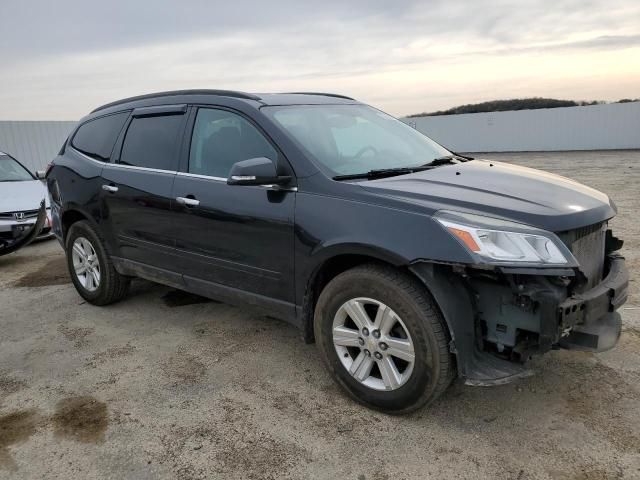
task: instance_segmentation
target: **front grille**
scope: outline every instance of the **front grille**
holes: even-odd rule
[[[599,223],[593,225],[561,233],[559,236],[568,247],[574,256],[580,264],[580,269],[587,278],[586,290],[598,285],[603,278],[604,270],[606,229],[607,223]]]
[[[39,211],[38,209],[34,210],[30,210],[15,212],[6,212],[0,213],[0,219],[7,220],[14,220],[16,219],[14,215],[14,213],[23,213],[24,215],[23,220],[25,220],[33,218],[37,218]]]

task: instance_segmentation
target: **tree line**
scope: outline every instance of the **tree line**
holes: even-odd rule
[[[582,106],[603,104],[610,103],[603,101],[578,101],[536,97],[531,98],[500,100],[495,100],[472,104],[468,104],[434,112],[427,112],[409,115],[408,117],[434,116],[443,115],[449,115],[473,113],[523,110],[552,108]],[[630,99],[626,98],[611,103],[627,103],[640,101],[640,99]]]

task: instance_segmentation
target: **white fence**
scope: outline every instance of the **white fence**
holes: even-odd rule
[[[640,149],[640,102],[534,110],[407,118],[402,120],[450,149],[462,152],[541,151],[628,149]],[[12,155],[32,170],[42,169],[53,158],[76,123],[72,121],[0,121],[0,150]]]
[[[8,153],[17,159],[32,171],[44,168],[57,154],[66,138],[77,123],[73,121],[0,121],[0,151]]]
[[[401,119],[451,150],[464,152],[541,151],[597,150],[618,149],[640,149],[640,102],[531,110],[407,118]]]

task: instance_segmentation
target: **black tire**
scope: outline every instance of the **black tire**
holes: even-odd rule
[[[68,270],[75,288],[83,299],[92,304],[101,306],[117,302],[126,296],[130,283],[131,278],[120,274],[115,270],[111,259],[104,246],[104,242],[94,227],[87,221],[83,220],[72,224],[68,232],[65,244]],[[73,263],[72,252],[74,243],[79,237],[83,237],[89,241],[96,253],[100,269],[100,281],[98,286],[95,290],[91,291],[84,287],[76,275]]]
[[[425,287],[411,276],[391,267],[373,264],[367,264],[346,271],[332,279],[321,293],[315,309],[314,320],[315,337],[323,360],[336,381],[353,398],[371,408],[394,414],[404,414],[415,410],[433,401],[446,390],[455,376],[455,360],[449,350],[449,334],[437,305]],[[394,390],[376,390],[365,385],[353,377],[342,363],[334,346],[332,329],[335,315],[344,303],[358,297],[367,297],[381,302],[390,307],[402,320],[414,343],[415,357],[413,368],[405,383]]]

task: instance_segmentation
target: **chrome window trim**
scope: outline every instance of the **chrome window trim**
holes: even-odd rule
[[[108,166],[126,169],[130,169],[162,173],[176,174],[178,172],[174,170],[155,169],[155,168],[135,166],[131,165],[126,165],[112,162],[108,161],[103,162],[98,160],[96,160],[85,154],[79,151],[74,147],[70,144],[70,148],[79,155],[84,158],[88,160],[104,167]]]
[[[71,144],[69,144],[69,148],[70,148],[76,153],[80,156],[90,161],[99,165],[103,166],[111,163],[107,161],[100,161],[93,158],[83,153],[78,150]]]
[[[114,167],[126,169],[145,171],[160,173],[176,174],[177,172],[176,170],[156,169],[156,168],[136,166],[132,165],[128,165],[119,163],[108,163],[107,165]]]
[[[223,182],[227,183],[227,178],[220,177],[214,176],[210,176],[201,174],[197,174],[186,172],[177,172],[177,175],[182,176],[197,178],[209,180],[214,180]]]
[[[118,167],[116,168],[130,169],[160,173],[174,174],[178,176],[182,176],[226,183],[227,182],[227,178],[184,172],[179,172],[171,170],[156,169],[152,168],[127,165],[109,162],[102,162],[94,159],[78,151],[75,147],[71,146],[72,149],[81,156],[93,162],[103,166]],[[276,185],[258,185],[261,187],[269,189],[284,191],[297,192],[299,188],[295,187],[280,187]]]

